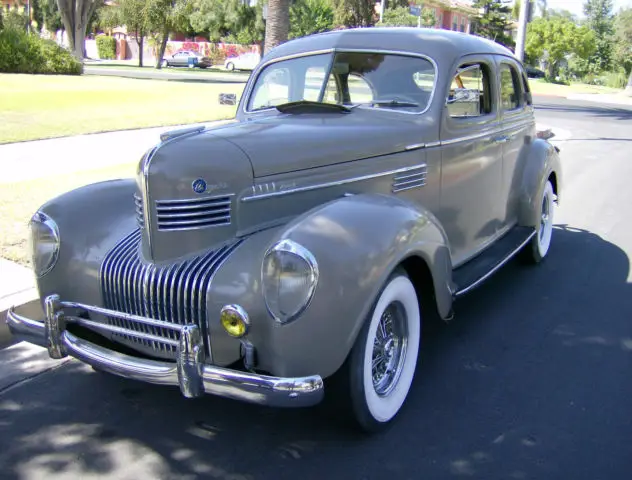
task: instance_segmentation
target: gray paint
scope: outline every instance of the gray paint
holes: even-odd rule
[[[331,375],[341,366],[385,279],[400,262],[412,255],[421,258],[432,272],[437,311],[446,319],[452,311],[452,268],[468,260],[515,225],[537,225],[536,204],[549,174],[555,173],[560,196],[561,176],[558,154],[547,142],[535,139],[532,107],[504,116],[497,105],[489,117],[457,123],[445,116],[445,99],[454,70],[469,56],[494,63],[500,59],[517,64],[509,51],[488,41],[460,33],[404,29],[364,29],[323,34],[283,44],[270,53],[252,75],[244,91],[248,92],[265,62],[314,50],[351,49],[385,49],[425,55],[437,61],[437,88],[427,112],[417,116],[401,112],[358,109],[349,114],[290,115],[272,111],[248,115],[240,108],[235,122],[217,127],[166,136],[154,154],[140,161],[138,181],[115,181],[82,188],[49,202],[42,209],[58,223],[63,244],[56,267],[38,282],[41,296],[57,292],[63,300],[102,306],[99,271],[103,259],[118,241],[137,227],[132,194],[143,196],[146,211],[141,252],[146,263],[169,264],[218,247],[240,236],[245,240],[217,271],[206,294],[213,363],[225,366],[239,359],[239,342],[225,334],[219,324],[219,309],[228,303],[238,303],[247,310],[252,322],[249,338],[255,345],[260,368],[275,375]],[[281,327],[266,311],[261,292],[261,260],[267,248],[282,237],[297,241],[313,253],[320,266],[320,280],[311,304],[299,319]],[[179,201],[231,194],[231,224],[180,231],[157,231],[155,201]],[[425,185],[395,194],[391,193],[397,177],[426,168]],[[192,182],[203,177],[212,188],[199,195],[192,190]],[[501,134],[512,138],[503,145],[493,142]],[[498,78],[492,78],[493,90],[498,93]]]

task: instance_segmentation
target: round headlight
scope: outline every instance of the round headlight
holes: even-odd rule
[[[313,255],[303,246],[291,240],[286,239],[277,243],[268,250],[264,258],[262,266],[262,281],[264,297],[268,310],[276,320],[282,323],[286,323],[298,317],[307,307],[313,296],[318,280],[318,265]]]
[[[36,275],[40,277],[46,274],[52,269],[56,262],[59,254],[60,238],[58,228],[54,221],[48,216],[41,212],[37,212],[31,219],[29,224],[30,230],[30,247],[33,269]]]

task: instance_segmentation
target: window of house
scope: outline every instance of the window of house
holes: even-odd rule
[[[520,98],[521,94],[521,85],[518,74],[515,68],[507,64],[502,64],[500,71],[501,76],[500,80],[501,88],[501,108],[504,110],[511,110],[519,108],[522,102]]]
[[[457,26],[458,18],[456,15],[453,15],[452,24],[452,30],[455,31],[457,30]]]
[[[465,22],[465,18],[463,16],[461,19],[460,31],[463,32],[465,32],[466,28]]]
[[[458,70],[451,83],[449,94],[447,100],[447,106],[449,117],[458,118],[465,118],[485,115],[491,113],[492,109],[491,106],[489,69],[486,65],[478,64],[474,64],[462,65]]]

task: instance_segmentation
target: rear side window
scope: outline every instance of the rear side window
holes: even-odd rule
[[[519,109],[522,103],[521,98],[521,92],[522,90],[520,78],[515,68],[507,64],[502,64],[500,69],[501,101],[501,108],[505,111]]]
[[[457,118],[463,118],[480,116],[489,114],[492,110],[489,70],[487,66],[479,63],[462,65],[458,70],[452,80],[447,100],[447,107],[450,117]]]

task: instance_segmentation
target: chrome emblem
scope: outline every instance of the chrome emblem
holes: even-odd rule
[[[207,188],[207,184],[205,180],[201,178],[197,178],[199,179],[194,180],[192,184],[192,188],[195,193],[200,194],[201,194],[205,192]]]

